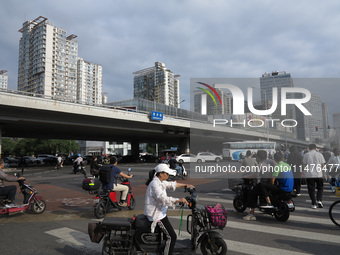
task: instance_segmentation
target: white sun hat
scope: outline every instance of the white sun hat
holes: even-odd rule
[[[159,173],[164,172],[170,174],[174,171],[170,169],[167,164],[162,163],[158,165],[155,168],[156,174]]]

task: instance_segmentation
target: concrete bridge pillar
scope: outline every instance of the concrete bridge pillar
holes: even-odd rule
[[[134,141],[131,142],[131,155],[133,155],[139,157],[139,141],[134,140]]]
[[[189,154],[190,152],[190,137],[184,137],[180,139],[180,145],[179,143],[180,148],[180,152],[182,152],[186,154]]]
[[[2,128],[0,125],[0,157],[1,159],[2,151]]]

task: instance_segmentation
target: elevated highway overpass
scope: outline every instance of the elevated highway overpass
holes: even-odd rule
[[[214,127],[209,123],[197,122],[192,120],[179,118],[165,115],[163,121],[150,121],[149,112],[140,111],[122,108],[114,107],[81,104],[63,101],[59,101],[37,95],[28,95],[24,92],[5,90],[0,90],[0,135],[4,137],[45,138],[83,140],[106,141],[127,141],[132,143],[133,147],[138,148],[137,144],[143,142],[150,142],[178,144],[182,152],[190,150],[194,153],[200,150],[210,150],[225,141],[267,139],[267,134],[263,132],[219,126]],[[269,139],[278,142],[283,143],[287,140],[289,144],[305,145],[307,143],[287,138],[278,135],[268,134]],[[190,137],[201,142],[194,147],[189,147],[190,141]],[[199,144],[203,144],[204,148],[198,148]]]

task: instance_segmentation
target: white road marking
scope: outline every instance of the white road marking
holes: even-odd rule
[[[101,244],[92,243],[88,234],[69,228],[65,227],[61,228],[55,229],[48,231],[44,233],[54,236],[58,238],[60,243],[65,243],[65,242],[72,246],[79,248],[85,252],[90,254],[93,254],[94,250],[100,252],[101,250],[102,244],[100,243]]]

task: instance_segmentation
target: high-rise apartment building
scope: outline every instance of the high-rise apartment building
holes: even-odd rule
[[[77,93],[78,99],[77,97],[78,102],[92,104],[102,104],[102,65],[95,64],[85,61],[81,58],[78,58],[77,65]]]
[[[308,102],[304,104],[305,108],[312,114],[307,116],[303,115],[301,111],[297,110],[297,114],[298,128],[299,126],[298,133],[298,138],[312,142],[320,143],[326,138],[325,133],[328,129],[328,116],[326,121],[324,114],[328,115],[327,105],[321,102],[321,98],[315,93],[311,92],[311,98]],[[295,98],[299,98],[298,94]]]
[[[336,133],[336,142],[339,146],[340,142],[340,113],[334,113],[333,116],[333,128],[335,129]]]
[[[276,109],[271,115],[271,119],[281,119],[279,120],[288,119],[292,119],[296,120],[296,107],[292,105],[287,105],[286,111],[286,115],[284,116],[281,115],[281,88],[286,87],[294,87],[293,79],[292,79],[290,74],[284,71],[278,72],[280,71],[275,71],[271,73],[264,73],[260,79],[261,103],[266,109],[270,109],[272,105],[273,99],[273,88],[277,88],[277,96],[278,104]],[[288,93],[286,98],[293,98],[294,95]],[[298,127],[291,130],[296,135]]]
[[[18,89],[18,90],[23,91],[46,95],[58,100],[65,100],[83,102],[87,102],[88,98],[84,97],[83,88],[78,88],[78,83],[77,79],[83,75],[77,73],[78,49],[78,43],[74,34],[68,35],[66,30],[54,26],[44,17],[41,16],[32,21],[26,21],[21,29],[18,31],[22,33],[19,45]],[[79,85],[84,86],[83,79]],[[101,87],[103,84],[94,84]]]
[[[261,98],[262,105],[264,105],[268,107],[272,105],[273,93],[273,88],[277,88],[278,90],[278,105],[277,109],[273,114],[274,117],[281,117],[281,109],[280,105],[281,99],[281,88],[286,87],[294,87],[293,80],[290,74],[284,71],[280,72],[276,71],[275,72],[263,74],[260,78],[260,82]],[[289,107],[289,104],[287,110],[287,115],[291,118],[295,118],[295,110],[293,107]],[[292,95],[288,94],[287,97],[290,99]]]
[[[163,104],[172,106],[179,107],[179,100],[180,96],[179,89],[179,75],[174,75],[174,73],[165,67],[165,64],[160,62],[155,62],[155,66],[134,72],[134,98],[140,98],[145,99]]]
[[[0,70],[0,89],[7,89],[8,85],[8,78],[7,71],[5,70]]]

